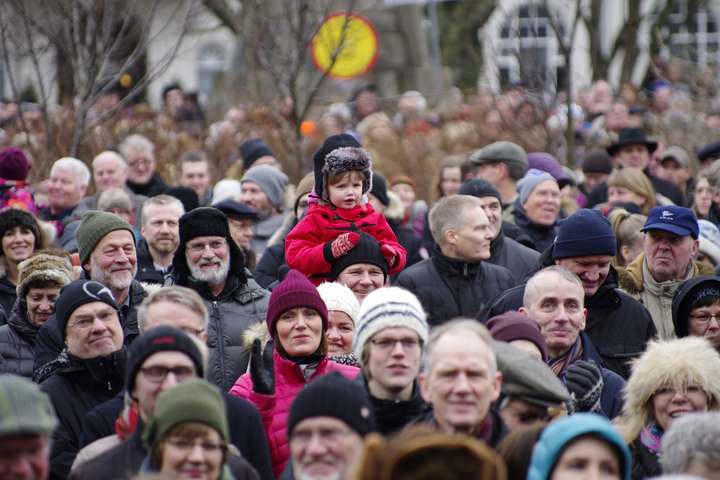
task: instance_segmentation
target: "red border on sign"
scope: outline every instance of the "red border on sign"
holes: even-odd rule
[[[321,27],[330,19],[339,16],[353,18],[365,23],[370,29],[375,39],[376,49],[372,58],[365,69],[358,73],[352,76],[338,75],[333,74],[328,71],[327,75],[333,78],[341,80],[347,80],[362,76],[368,73],[375,65],[377,61],[380,49],[379,36],[377,31],[373,24],[368,19],[361,15],[357,14],[349,14],[341,12],[327,15],[316,32],[310,44],[311,55],[315,68],[324,73],[327,71],[319,64],[313,46],[315,42],[314,40]]]

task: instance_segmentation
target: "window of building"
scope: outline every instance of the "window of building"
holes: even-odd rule
[[[501,86],[505,87],[515,84],[521,84],[530,89],[536,90],[553,91],[565,80],[557,77],[564,72],[564,59],[560,53],[556,36],[544,5],[531,2],[526,2],[510,12],[503,22],[497,44],[498,55],[495,60],[499,71]],[[558,29],[561,35],[566,35],[561,24]]]
[[[718,21],[717,12],[707,5],[699,5],[691,11],[688,0],[673,0],[666,31],[670,55],[689,61],[699,66],[715,65],[720,63],[720,34],[718,30]]]
[[[208,43],[200,49],[198,57],[198,91],[202,93],[207,98],[215,87],[217,78],[226,71],[227,57],[227,52],[224,47],[216,43]]]

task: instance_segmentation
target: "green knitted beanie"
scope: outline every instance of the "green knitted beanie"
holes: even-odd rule
[[[186,423],[196,422],[206,425],[217,431],[226,443],[230,441],[224,400],[219,389],[205,380],[199,379],[189,379],[161,393],[158,397],[153,414],[142,434],[144,443],[148,451],[153,451],[161,440],[176,426]]]
[[[134,232],[130,224],[120,217],[112,213],[94,210],[91,210],[84,213],[80,224],[75,233],[78,245],[78,250],[81,266],[88,262],[92,252],[105,235],[116,230],[125,230],[129,231],[135,240]]]

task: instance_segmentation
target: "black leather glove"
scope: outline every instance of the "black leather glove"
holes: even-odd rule
[[[601,412],[600,402],[602,390],[604,385],[601,371],[594,361],[588,361],[578,360],[567,369],[565,377],[566,379],[565,384],[574,402],[574,410],[578,412]]]
[[[253,391],[259,394],[267,395],[271,395],[275,393],[275,380],[272,342],[268,342],[263,350],[261,346],[261,341],[259,338],[254,340],[251,351],[250,366],[250,373],[253,385]]]

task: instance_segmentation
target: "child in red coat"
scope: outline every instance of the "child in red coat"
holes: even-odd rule
[[[377,239],[388,265],[388,274],[392,275],[401,271],[406,263],[406,250],[399,244],[395,235],[382,213],[376,212],[365,197],[371,187],[372,175],[370,154],[351,136],[346,134],[329,136],[314,156],[315,192],[317,203],[310,206],[305,216],[287,236],[285,244],[286,261],[289,267],[300,271],[316,284],[329,280],[329,275],[333,262],[350,251],[360,240],[359,232],[363,232]]]

